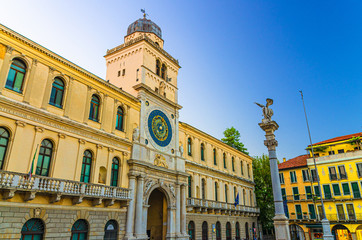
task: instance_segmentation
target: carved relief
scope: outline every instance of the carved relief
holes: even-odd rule
[[[133,129],[132,138],[133,141],[135,142],[139,142],[139,137],[140,135],[139,128],[137,127]]]
[[[161,167],[168,168],[168,167],[165,157],[160,154],[156,154],[155,160],[154,161],[154,165]]]

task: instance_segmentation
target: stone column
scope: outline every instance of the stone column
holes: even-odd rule
[[[6,77],[9,70],[9,68],[11,61],[11,56],[13,49],[12,47],[8,46],[6,46],[6,51],[1,68],[0,73],[0,94],[2,94],[2,91],[5,86],[6,81],[7,79]]]
[[[133,175],[129,175],[129,189],[131,190],[130,195],[130,199],[127,211],[126,234],[125,237],[125,239],[132,239],[133,237],[134,221],[135,195],[135,185],[136,177]]]
[[[70,108],[72,101],[71,101],[72,99],[71,98],[73,93],[72,92],[73,87],[74,83],[74,79],[71,77],[69,77],[69,85],[67,89],[65,90],[67,91],[66,95],[66,99],[64,99],[65,103],[64,110],[64,117],[69,118],[69,114]]]
[[[186,185],[182,184],[184,185],[181,185],[181,201],[180,205],[181,213],[180,230],[182,234],[183,235],[187,235],[186,228]]]
[[[167,211],[168,211],[167,228],[166,238],[168,239],[172,239],[174,236],[175,235],[174,230],[174,209],[175,211],[174,207],[168,207]]]
[[[54,76],[54,71],[55,69],[51,67],[49,67],[48,78],[46,83],[45,90],[43,97],[42,105],[41,108],[43,109],[47,109],[47,106],[49,102],[51,90]]]
[[[149,205],[143,205],[143,232],[146,237],[147,235],[147,222],[148,212],[148,208],[151,206]]]
[[[24,102],[28,104],[30,103],[30,99],[32,88],[34,81],[34,76],[36,71],[37,63],[38,62],[37,59],[33,59],[32,66],[30,70],[28,81],[24,95],[23,103]]]
[[[141,175],[140,175],[137,180],[137,188],[136,207],[135,226],[135,236],[138,238],[144,235],[142,231],[143,227],[142,228],[143,212],[143,195],[144,181],[144,177]]]
[[[263,118],[263,122],[258,125],[265,131],[266,135],[265,134],[266,139],[264,142],[265,146],[268,148],[270,165],[271,176],[272,182],[274,201],[275,209],[275,217],[273,218],[275,229],[276,239],[281,240],[290,240],[289,222],[287,217],[285,216],[283,203],[281,191],[279,175],[277,159],[276,150],[278,143],[275,138],[274,131],[278,129],[278,124],[274,121],[266,121]]]
[[[181,201],[180,197],[181,199],[180,192],[180,185],[178,184],[176,184],[176,215],[175,213],[176,220],[175,218],[176,222],[175,224],[176,226],[175,233],[176,231],[176,236],[179,236],[181,234],[180,227],[180,216],[181,212],[180,203]]]

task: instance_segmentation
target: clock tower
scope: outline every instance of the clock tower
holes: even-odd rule
[[[127,220],[126,239],[189,239],[186,230],[186,193],[187,175],[185,169],[185,160],[182,156],[183,148],[179,141],[179,111],[181,107],[178,103],[177,75],[180,67],[178,61],[165,51],[161,28],[145,16],[129,25],[123,44],[107,51],[105,56],[107,68],[106,79],[115,86],[138,98],[141,104],[139,126],[133,126],[133,144],[131,158],[128,162],[129,172],[129,187],[133,189],[127,212]],[[162,214],[153,214],[161,210]],[[167,222],[167,228],[163,227]]]

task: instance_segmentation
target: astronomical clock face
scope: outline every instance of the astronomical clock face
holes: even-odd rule
[[[151,141],[156,148],[160,149],[164,149],[169,146],[170,143],[172,139],[173,131],[172,126],[166,114],[160,110],[156,109],[153,109],[148,115],[147,120],[148,134],[150,138]]]

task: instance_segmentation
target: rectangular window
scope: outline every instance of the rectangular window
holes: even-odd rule
[[[358,177],[362,177],[362,163],[358,163],[356,164],[357,168],[357,171]]]
[[[347,174],[345,170],[345,166],[344,165],[340,165],[339,167],[338,165],[339,175],[340,179],[347,179]]]
[[[331,155],[334,155],[335,153],[333,150],[328,152],[330,156]]]
[[[327,168],[329,169],[329,174],[330,180],[337,180],[337,176],[336,169],[334,166],[332,167]]]
[[[306,199],[312,199],[313,198],[312,193],[312,191],[311,186],[305,186]]]
[[[290,174],[290,179],[291,183],[296,183],[297,182],[296,173],[295,171],[291,171]]]
[[[315,169],[311,169],[311,174],[312,180],[313,182],[317,182],[317,174]]]
[[[302,213],[301,205],[295,205],[295,207],[297,219],[302,219],[303,218]]]
[[[310,219],[316,219],[316,213],[314,204],[308,204],[309,216]]]
[[[356,217],[353,204],[346,204],[348,216],[349,220],[356,220]]]
[[[121,71],[118,71],[118,77],[121,75]]]
[[[298,187],[293,187],[293,192],[294,200],[300,200],[299,191]]]
[[[314,192],[316,197],[320,197],[320,193],[319,188],[318,186],[314,186]]]
[[[338,204],[336,205],[337,209],[337,212],[339,220],[345,220],[345,214],[344,209],[342,204]]]
[[[280,183],[283,184],[284,184],[284,174],[283,173],[279,173]]]
[[[349,184],[347,183],[342,183],[343,194],[346,195],[350,195],[350,191]]]
[[[331,185],[323,185],[323,187],[325,199],[331,199],[332,197],[330,186]]]
[[[323,210],[321,205],[318,205],[317,207],[320,220],[322,220],[324,217]]]
[[[344,153],[344,149],[339,149],[338,152],[339,153],[337,154]]]
[[[360,199],[361,197],[361,195],[359,187],[357,182],[352,182],[351,185],[353,193],[353,197],[356,199]]]
[[[250,167],[248,163],[247,166],[248,178],[250,178]]]
[[[122,72],[122,76],[125,76],[125,71],[127,70],[123,69]]]
[[[287,199],[286,192],[285,188],[281,188],[282,195],[283,201],[286,201]]]
[[[310,179],[309,170],[307,169],[303,170],[302,169],[303,180],[304,182],[309,181],[310,181]]]
[[[341,194],[339,184],[332,184],[333,192],[334,196],[340,196]]]

